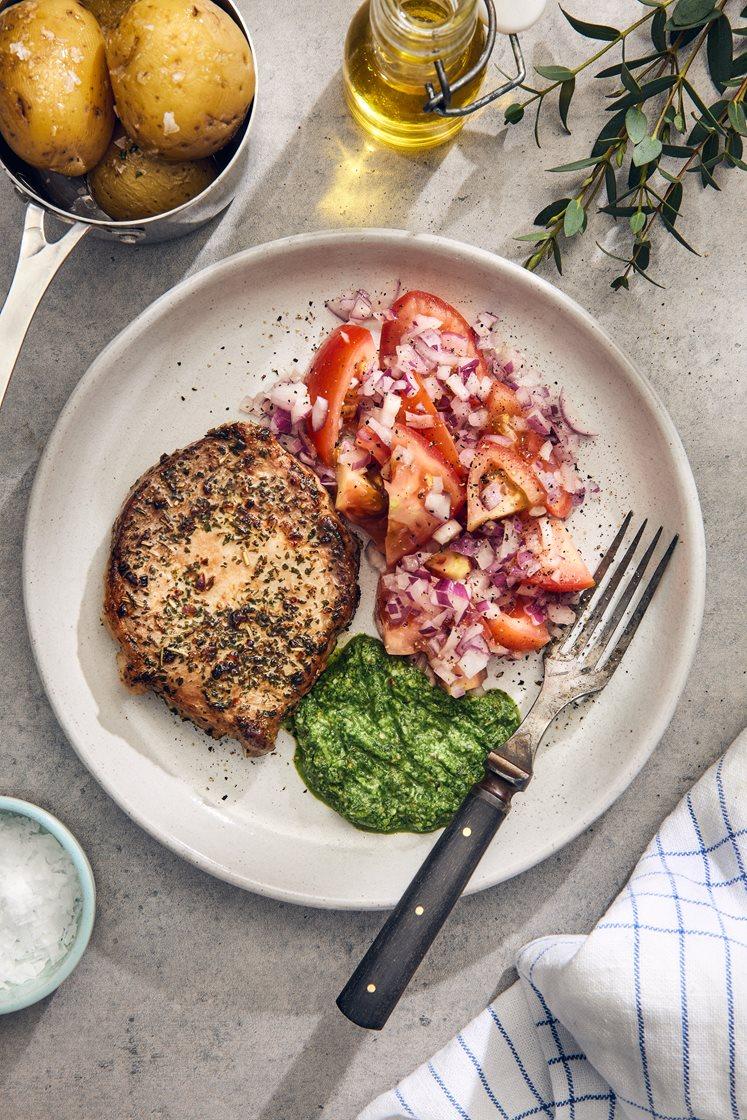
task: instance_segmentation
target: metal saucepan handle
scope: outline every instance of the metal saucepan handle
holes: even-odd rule
[[[486,779],[471,790],[449,825],[438,840],[338,998],[337,1005],[344,1014],[357,1025],[371,1029],[382,1028],[467,884],[508,811],[513,790],[504,783],[491,783]]]
[[[0,402],[1,406],[24,339],[36,309],[51,280],[74,247],[91,228],[87,225],[77,222],[56,242],[48,242],[44,229],[44,210],[32,202],[27,208],[18,262],[8,294],[0,313]]]

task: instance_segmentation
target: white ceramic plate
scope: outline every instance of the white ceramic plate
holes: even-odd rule
[[[491,253],[437,237],[384,230],[306,234],[252,249],[191,277],[160,299],[114,340],[90,367],[61,415],[38,469],[26,526],[24,588],[31,640],[44,684],[58,719],[83,762],[124,810],[155,837],[202,868],[237,885],[290,901],[326,907],[371,908],[393,906],[434,840],[432,836],[370,834],[356,830],[305,791],[292,763],[292,741],[282,733],[274,756],[249,762],[229,743],[217,744],[173,716],[156,697],[130,695],[118,681],[114,644],[100,622],[103,571],[111,525],[130,486],[159,456],[202,436],[209,427],[239,415],[239,402],[275,373],[308,360],[313,346],[333,324],[323,300],[350,288],[387,289],[398,276],[404,285],[434,290],[471,315],[487,308],[498,312],[508,336],[549,379],[564,384],[583,419],[602,434],[583,453],[582,467],[602,485],[602,493],[572,519],[574,531],[589,561],[602,548],[629,507],[683,536],[673,564],[620,670],[604,694],[558,722],[540,756],[536,776],[475,873],[469,889],[480,890],[527,869],[578,835],[623,792],[660,739],[683,687],[697,641],[704,600],[704,539],[695,485],[676,430],[648,384],[586,313],[550,285]],[[537,661],[509,664],[500,681],[526,709],[536,690]],[[362,562],[363,599],[352,630],[372,631],[371,600],[375,574]]]

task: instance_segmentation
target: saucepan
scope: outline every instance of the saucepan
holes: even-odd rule
[[[24,339],[36,309],[50,282],[73,249],[88,235],[135,245],[150,244],[180,237],[194,231],[222,212],[233,200],[247,165],[249,133],[256,113],[257,91],[255,86],[255,95],[241,127],[228,144],[215,155],[220,174],[200,195],[166,213],[134,221],[114,221],[99,209],[88,191],[84,178],[71,178],[35,169],[20,159],[0,136],[0,165],[10,179],[18,196],[27,203],[17,267],[0,316],[0,407],[4,397]],[[248,41],[256,67],[256,54],[250,33],[240,13],[231,0],[214,0],[240,27]],[[50,214],[71,228],[55,241],[49,239],[45,230],[45,214]],[[17,0],[0,0],[1,10]]]

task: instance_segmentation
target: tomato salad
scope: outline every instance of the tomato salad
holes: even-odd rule
[[[572,596],[594,584],[565,521],[596,486],[581,479],[575,461],[581,441],[592,436],[571,417],[563,393],[554,394],[500,338],[495,314],[481,314],[474,326],[440,296],[412,290],[379,308],[364,290],[327,304],[342,322],[321,344],[303,381],[282,379],[253,402],[250,409],[300,460],[312,467],[334,496],[336,508],[371,538],[366,554],[380,572],[376,610],[378,626],[389,654],[424,656],[438,681],[453,695],[461,695],[483,683],[491,657],[519,655],[543,647],[557,627],[572,622]],[[367,324],[382,323],[378,347]]]

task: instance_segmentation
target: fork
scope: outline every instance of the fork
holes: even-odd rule
[[[352,1022],[370,1029],[382,1029],[509,811],[512,795],[525,790],[532,777],[534,758],[543,736],[558,714],[569,704],[600,692],[611,679],[641,622],[679,540],[675,534],[630,613],[630,609],[664,530],[657,530],[621,591],[621,584],[632,567],[647,524],[644,519],[616,566],[612,568],[634,518],[629,512],[594,574],[594,586],[580,595],[575,618],[545,647],[543,684],[533,706],[515,733],[501,746],[488,754],[484,779],[473,786],[447,828],[443,832],[336,1001],[339,1008]]]

